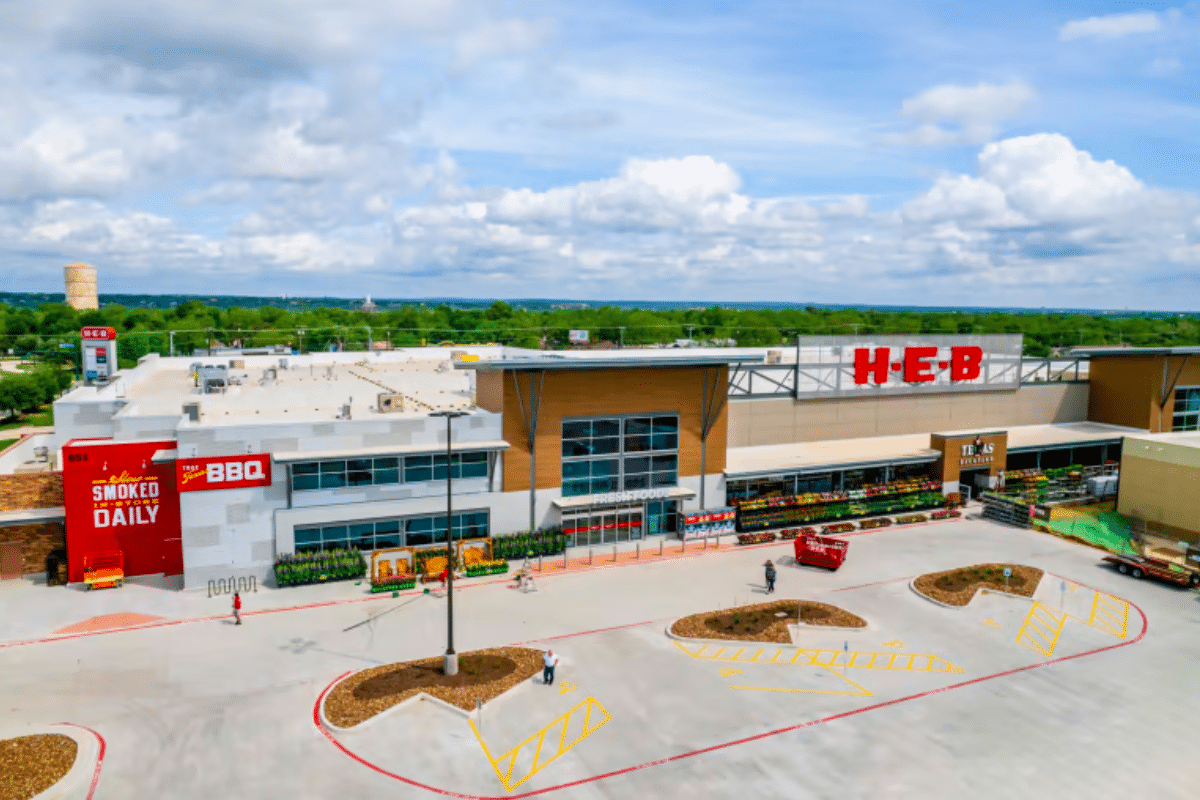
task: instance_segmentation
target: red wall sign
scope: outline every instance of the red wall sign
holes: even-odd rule
[[[63,470],[69,575],[70,582],[83,581],[83,558],[89,553],[118,550],[124,553],[124,571],[127,576],[163,573],[173,575],[183,572],[179,503],[174,470],[170,464],[156,464],[151,460],[156,451],[175,448],[175,441],[119,442],[108,440],[72,440],[63,447]]]
[[[80,330],[82,340],[114,340],[116,337],[116,330],[112,327],[104,327],[85,327]]]
[[[856,385],[888,383],[890,373],[899,373],[903,383],[919,383],[934,382],[938,376],[934,373],[949,370],[950,382],[970,381],[980,377],[983,351],[980,346],[951,346],[950,360],[938,361],[938,348],[932,346],[908,347],[892,361],[891,349],[884,347],[874,348],[873,355],[870,348],[856,348],[854,352],[854,381]]]
[[[271,458],[269,454],[251,454],[247,455],[179,459],[176,463],[177,486],[180,492],[271,486]]]

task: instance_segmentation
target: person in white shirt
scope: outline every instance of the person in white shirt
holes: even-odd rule
[[[547,650],[544,656],[544,661],[543,680],[544,684],[553,685],[555,668],[559,660],[558,656],[551,650]]]

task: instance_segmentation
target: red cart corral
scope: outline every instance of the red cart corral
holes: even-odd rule
[[[845,559],[848,549],[848,541],[816,535],[803,535],[794,540],[795,561],[799,564],[808,564],[825,567],[834,570],[838,569]]]

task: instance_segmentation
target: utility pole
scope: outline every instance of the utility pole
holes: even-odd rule
[[[170,356],[174,357],[174,333],[175,333],[172,329],[169,333],[169,350]]]

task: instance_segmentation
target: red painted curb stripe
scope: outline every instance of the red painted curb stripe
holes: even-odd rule
[[[1061,657],[977,678],[814,720],[699,749],[577,780],[516,795],[491,796],[463,794],[430,786],[388,771],[360,757],[336,741],[319,721],[318,709],[327,692],[348,673],[344,673],[328,685],[319,697],[313,711],[313,721],[324,736],[349,757],[378,773],[395,779],[409,785],[442,795],[470,800],[517,800],[561,790],[673,762],[845,718],[975,684],[1020,673],[1134,644],[1142,640],[1148,631],[1148,621],[1143,611],[1135,603],[1125,601],[1142,616],[1142,632],[1134,639],[1076,654]]]
[[[69,722],[64,722],[59,725],[75,727],[87,731],[97,738],[99,745],[99,753],[87,795],[87,800],[92,800],[100,779],[101,771],[106,751],[106,741],[98,732],[85,726]]]

